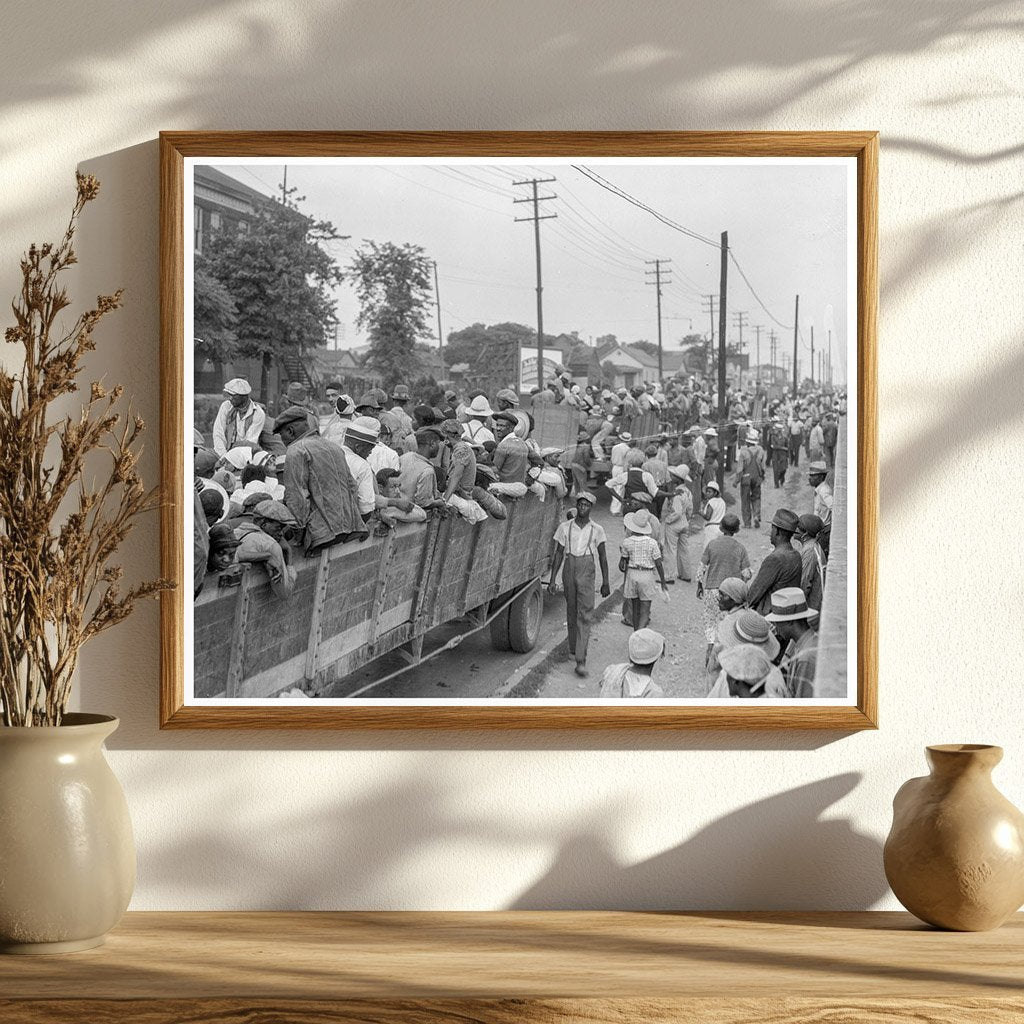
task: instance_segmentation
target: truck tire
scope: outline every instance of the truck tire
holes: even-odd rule
[[[490,622],[489,627],[492,648],[499,651],[505,651],[510,650],[509,625],[509,609],[506,608]]]
[[[508,637],[510,649],[518,653],[525,653],[533,650],[538,638],[543,607],[543,594],[539,581],[535,581],[510,604],[508,616]]]

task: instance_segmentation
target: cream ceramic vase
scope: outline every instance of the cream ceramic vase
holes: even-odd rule
[[[119,725],[115,717],[69,713],[60,727],[0,727],[0,951],[11,953],[52,953],[76,951],[98,946],[123,915],[134,888],[136,864],[132,830],[125,796],[104,755],[102,743]]]
[[[931,775],[907,781],[895,796],[892,828],[884,848],[885,873],[894,894],[911,913],[935,927],[963,931],[980,931],[996,928],[1024,904],[1024,815],[995,788],[990,773],[1004,755],[1000,747],[981,745],[942,745],[926,747]]]

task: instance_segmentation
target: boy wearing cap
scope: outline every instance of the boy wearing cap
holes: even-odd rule
[[[606,547],[607,540],[604,528],[590,519],[591,510],[596,501],[594,495],[584,491],[576,497],[576,517],[560,524],[554,535],[555,550],[551,565],[549,593],[554,593],[555,581],[559,568],[562,567],[562,582],[566,598],[566,616],[569,653],[576,661],[574,672],[583,678],[587,673],[585,665],[595,602],[595,553],[600,565],[602,582],[600,591],[602,598],[610,596],[610,588]]]
[[[781,588],[801,586],[802,562],[800,553],[793,548],[791,541],[798,527],[798,517],[790,510],[784,508],[778,510],[773,517],[770,538],[773,550],[763,561],[748,591],[748,606],[766,615],[771,607],[772,594]]]
[[[656,571],[660,582],[661,592],[667,602],[668,598],[667,586],[663,565],[661,548],[652,535],[653,531],[651,514],[645,508],[624,515],[623,524],[628,534],[621,543],[619,568],[625,575],[623,586],[623,622],[632,626],[635,631],[649,626],[651,613],[651,604],[657,592],[654,576]]]
[[[796,587],[779,589],[772,595],[771,610],[766,619],[772,623],[779,638],[790,644],[782,665],[790,695],[797,698],[809,698],[814,696],[814,682],[818,644],[818,634],[814,626],[818,618],[818,612],[808,606],[803,591]]]
[[[213,448],[218,456],[224,456],[229,449],[246,444],[257,448],[266,422],[266,412],[251,399],[251,385],[244,378],[234,378],[224,385],[225,400],[221,405],[216,416],[213,428]]]
[[[629,662],[606,667],[601,681],[600,698],[645,698],[658,699],[664,696],[662,688],[653,681],[653,672],[657,663],[664,656],[665,644],[664,637],[653,629],[643,628],[632,633],[628,641]]]

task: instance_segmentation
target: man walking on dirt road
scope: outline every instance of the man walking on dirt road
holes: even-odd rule
[[[569,653],[575,658],[575,674],[583,678],[588,674],[585,666],[595,603],[595,575],[594,554],[599,559],[602,581],[600,592],[602,598],[610,596],[610,588],[606,547],[607,540],[604,528],[590,519],[591,510],[596,501],[594,494],[583,492],[576,496],[576,517],[560,524],[554,535],[555,547],[548,593],[554,593],[556,576],[561,566],[566,603],[566,616]]]

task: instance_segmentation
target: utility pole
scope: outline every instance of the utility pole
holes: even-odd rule
[[[282,187],[282,205],[287,205],[287,165],[284,165]]]
[[[793,392],[792,396],[794,400],[798,397],[798,347],[799,325],[799,295],[797,295],[795,302],[795,310],[793,334]]]
[[[711,330],[710,339],[710,350],[713,358],[715,338],[715,320],[717,296],[712,294],[704,294],[702,297],[702,311],[709,313]],[[706,372],[708,367],[705,367]]]
[[[662,264],[672,263],[670,259],[656,259],[654,260],[645,260],[645,264],[654,265],[655,271],[645,271],[645,276],[654,276],[655,282],[647,281],[646,284],[654,284],[656,288],[657,313],[658,351],[658,361],[659,381],[664,381],[663,358],[661,301],[662,295],[661,288],[663,277],[666,283],[671,282],[670,271],[662,271]]]
[[[772,371],[772,382],[774,385],[776,376],[775,371],[777,356],[777,335],[773,327],[769,332],[770,350],[770,359]]]
[[[761,374],[760,370],[761,366],[760,359],[760,334],[762,330],[762,325],[754,325],[754,329],[756,333],[756,364],[755,381],[759,383],[761,378]]]
[[[739,334],[738,353],[741,361],[744,353],[743,334],[743,327],[745,326],[748,313],[745,311],[737,311],[733,313],[734,321],[734,325],[738,327]],[[742,376],[742,368],[740,372]]]
[[[832,387],[833,382],[832,375],[832,365],[831,328],[828,332],[828,346],[827,369],[828,387]]]
[[[810,372],[812,387],[814,383],[815,362],[814,329],[814,325],[810,324],[811,349]],[[819,383],[821,379],[820,371],[819,374]]]
[[[445,376],[444,350],[441,318],[441,304],[438,281],[438,267],[435,259],[433,266],[437,320],[437,328],[439,344],[439,356],[442,380]],[[515,381],[518,385],[518,374]]]
[[[543,323],[541,250],[539,222],[544,219],[554,219],[558,214],[539,215],[539,202],[557,198],[556,194],[542,196],[538,194],[538,185],[556,181],[552,178],[530,179],[512,182],[514,186],[530,185],[532,189],[532,196],[512,200],[514,204],[528,202],[533,204],[533,217],[515,218],[516,222],[534,222],[535,232],[537,319],[537,386],[543,390]],[[515,374],[516,390],[520,389],[521,363],[521,348],[517,341]]]
[[[727,293],[728,241],[728,232],[722,232],[721,237],[719,312],[719,356],[718,379],[718,423],[720,428],[724,426],[726,418],[726,367]],[[724,488],[724,458],[718,458],[717,480],[720,490]]]

